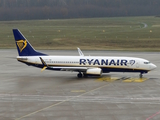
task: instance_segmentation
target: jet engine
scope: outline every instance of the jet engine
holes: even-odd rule
[[[102,73],[102,69],[98,68],[89,68],[91,69],[87,69],[86,74],[89,75],[101,76]]]

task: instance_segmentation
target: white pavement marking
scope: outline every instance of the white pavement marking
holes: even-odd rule
[[[148,104],[160,104],[160,97],[156,97],[138,98],[133,96],[131,97],[117,96],[119,97],[115,96],[81,96],[83,95],[75,96],[55,96],[39,95],[14,95],[4,94],[0,94],[0,102],[8,102],[12,101],[17,102],[27,101],[34,102],[38,101],[49,102],[54,102],[56,101],[61,102],[65,101],[76,102],[96,102],[113,103],[135,103],[139,104],[137,103]],[[87,94],[86,92],[85,94]]]

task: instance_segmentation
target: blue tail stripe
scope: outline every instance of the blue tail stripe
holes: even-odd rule
[[[46,54],[39,52],[36,51],[27,40],[23,35],[18,29],[13,29],[13,33],[15,40],[17,48],[19,55],[20,56],[46,56]]]

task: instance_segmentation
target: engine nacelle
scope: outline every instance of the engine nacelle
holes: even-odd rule
[[[87,70],[86,73],[88,75],[90,75],[101,76],[102,72],[102,69],[98,68],[91,68]]]

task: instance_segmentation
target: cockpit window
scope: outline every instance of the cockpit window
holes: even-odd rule
[[[144,62],[144,64],[150,64],[150,62]]]

